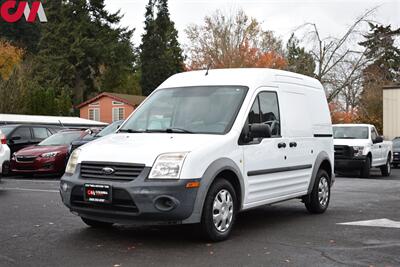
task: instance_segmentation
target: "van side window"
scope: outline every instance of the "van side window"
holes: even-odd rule
[[[248,118],[248,123],[251,124],[256,123],[260,123],[261,121],[260,113],[259,100],[258,96],[257,96],[249,113]]]
[[[277,95],[275,92],[261,92],[259,95],[260,108],[261,112],[261,123],[263,123],[268,124],[271,128],[272,135],[273,137],[280,136],[280,120],[279,107]]]

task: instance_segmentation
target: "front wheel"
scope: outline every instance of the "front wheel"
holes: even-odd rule
[[[233,227],[236,217],[237,207],[238,205],[235,191],[231,183],[224,179],[220,178],[212,184],[207,194],[203,209],[201,224],[203,232],[206,238],[213,241],[221,241],[226,240],[229,236]]]
[[[82,221],[87,225],[94,228],[108,228],[112,227],[113,223],[104,222],[90,219],[82,217],[81,216]]]
[[[381,171],[383,177],[386,177],[390,176],[391,172],[391,169],[390,156],[389,156],[385,165],[380,167]]]
[[[324,170],[319,170],[312,190],[310,194],[302,198],[307,209],[310,213],[314,213],[318,214],[320,213],[324,213],[328,207],[330,199],[330,179],[328,173]]]

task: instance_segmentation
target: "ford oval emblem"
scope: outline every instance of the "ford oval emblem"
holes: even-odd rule
[[[115,171],[113,168],[109,167],[105,167],[102,169],[102,173],[105,175],[110,175],[114,173]]]

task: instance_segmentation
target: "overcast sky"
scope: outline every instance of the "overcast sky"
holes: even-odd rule
[[[169,7],[171,18],[174,22],[179,33],[179,39],[182,44],[187,44],[187,40],[185,36],[184,29],[191,24],[201,24],[205,16],[212,14],[215,10],[219,9],[226,13],[232,13],[239,9],[243,9],[247,15],[255,18],[262,23],[263,29],[272,31],[286,42],[293,30],[297,27],[307,22],[316,23],[324,36],[337,36],[345,32],[355,19],[369,9],[379,6],[372,18],[379,22],[392,25],[392,29],[400,27],[400,0],[296,0],[179,0],[169,0]],[[149,0],[106,0],[107,9],[110,11],[116,11],[120,9],[125,15],[121,25],[136,29],[134,36],[134,46],[140,45],[141,39],[141,35],[143,32],[145,7]]]

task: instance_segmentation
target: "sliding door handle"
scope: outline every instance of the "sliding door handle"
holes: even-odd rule
[[[278,148],[286,148],[286,143],[282,142],[280,143],[278,143]]]
[[[296,147],[297,147],[297,143],[295,142],[290,142],[289,145],[291,148]]]

